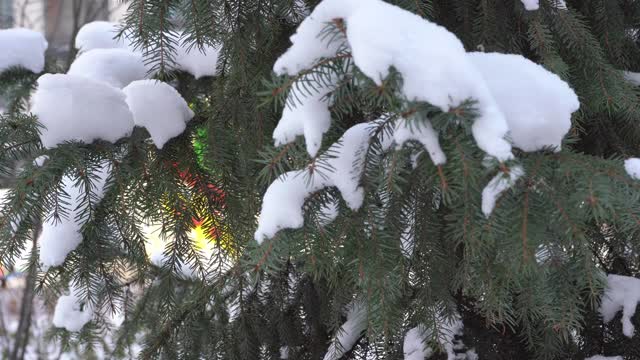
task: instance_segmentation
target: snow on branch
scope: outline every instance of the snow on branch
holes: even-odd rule
[[[83,199],[90,198],[94,203],[89,205],[96,206],[95,202],[100,202],[104,195],[106,182],[111,170],[110,166],[104,164],[94,173],[95,177],[91,183],[91,194],[86,194],[83,184],[78,184],[76,180],[68,175],[62,178],[63,191],[68,197],[68,203],[65,207],[67,213],[57,219],[51,216],[43,224],[41,233],[38,242],[40,246],[40,263],[46,268],[53,266],[59,266],[64,262],[68,254],[77,248],[83,239],[81,229],[88,219],[82,216],[83,213],[81,205]]]
[[[43,71],[45,62],[45,54],[48,44],[43,34],[32,30],[20,28],[0,30],[0,73],[12,67],[23,67],[35,73],[39,73]]]
[[[122,91],[107,84],[84,77],[64,74],[45,74],[38,79],[38,87],[33,96],[32,112],[44,127],[40,136],[43,147],[52,148],[66,141],[75,140],[90,143],[98,139],[114,142],[123,137],[129,136],[132,132],[134,123],[132,114],[125,100],[125,95]]]
[[[78,332],[92,319],[94,311],[93,307],[87,303],[83,303],[77,289],[71,288],[68,295],[63,295],[58,298],[55,308],[52,322],[55,327],[64,328],[68,331],[73,332]]]
[[[174,88],[167,84],[156,80],[140,80],[132,83],[123,90],[126,95],[126,101],[133,114],[133,118],[136,125],[146,128],[149,132],[153,141],[158,149],[162,149],[167,141],[181,134],[186,128],[186,123],[194,117],[194,114],[180,94]]]
[[[509,170],[508,174],[501,172],[492,179],[485,187],[482,192],[482,211],[486,218],[490,216],[500,195],[514,184],[524,173],[524,171],[521,166],[515,166],[510,169]]]
[[[430,121],[426,119],[422,121],[419,120],[411,122],[402,118],[396,122],[396,126],[393,133],[394,139],[398,149],[402,148],[404,143],[411,140],[416,141],[422,144],[428,153],[431,159],[435,165],[440,165],[446,163],[446,156],[440,146],[437,132],[433,128]]]
[[[355,302],[351,304],[347,314],[347,319],[338,330],[323,360],[339,360],[346,352],[350,351],[367,328],[367,308],[365,304],[361,302]]]
[[[124,36],[118,38],[118,24],[113,22],[99,21],[93,21],[82,26],[77,33],[75,41],[75,47],[82,52],[97,49],[120,48],[126,49],[129,48],[129,40]]]
[[[182,70],[190,73],[197,79],[206,76],[215,76],[216,70],[220,49],[216,46],[204,45],[201,49],[196,46],[190,46],[181,32],[172,32],[170,35],[178,45],[176,51],[174,61],[174,70]],[[136,49],[133,44],[133,39],[125,32],[121,37],[117,37],[119,30],[119,25],[116,23],[100,21],[96,21],[85,24],[79,31],[75,43],[76,48],[84,52],[96,49],[112,49],[116,48],[123,49],[137,53],[140,57],[144,53],[144,49]]]
[[[627,173],[631,178],[636,180],[640,180],[640,158],[630,158],[624,161],[624,167]]]
[[[638,303],[640,303],[640,279],[624,276],[610,274],[607,278],[607,286],[602,297],[600,312],[605,323],[609,322],[614,318],[618,311],[622,310],[622,317],[621,321],[623,326],[623,334],[630,338],[634,336],[635,328],[631,320],[635,313]]]
[[[67,74],[86,77],[98,81],[106,83],[117,88],[123,88],[133,81],[144,79],[147,74],[147,70],[145,66],[141,55],[124,49],[113,48],[115,49],[96,49],[81,53],[72,64]]]
[[[320,174],[318,169],[313,173],[308,170],[291,171],[282,175],[271,184],[264,195],[262,207],[255,236],[256,241],[260,243],[265,239],[273,237],[277,232],[283,229],[293,229],[302,227],[304,221],[302,208],[306,199],[313,193],[327,187],[333,186],[337,187],[348,206],[355,211],[363,204],[364,192],[359,182],[364,166],[364,158],[372,132],[377,128],[377,122],[370,122],[355,125],[346,131],[340,140],[329,148],[315,163],[326,164],[327,171]]]
[[[325,0],[316,7],[310,16],[305,19],[291,38],[292,47],[279,58],[273,67],[276,73],[294,75],[312,66],[318,59],[335,56],[341,45],[335,40],[327,46],[319,36],[327,23],[341,19],[346,25],[345,35],[356,66],[377,84],[381,84],[393,66],[403,77],[403,94],[408,100],[425,101],[445,111],[457,106],[469,99],[477,99],[480,114],[473,126],[473,133],[480,148],[502,161],[512,159],[511,146],[504,138],[508,129],[506,121],[480,73],[468,59],[461,41],[445,28],[425,20],[414,14],[379,0],[357,0],[346,2],[339,0]]]
[[[562,140],[570,129],[572,113],[578,110],[580,105],[578,97],[568,84],[555,74],[520,55],[493,53],[470,52],[467,56],[482,74],[490,90],[506,119],[509,130],[508,135],[514,146],[524,151],[530,152],[550,148],[559,152]]]
[[[455,340],[455,336],[462,335],[463,324],[458,313],[453,318],[447,319],[442,316],[438,316],[438,327],[441,329],[434,329],[421,324],[409,330],[405,336],[403,346],[404,360],[423,360],[432,356],[434,351],[427,343],[429,339],[435,339],[441,348],[446,351],[448,360],[454,360],[461,359],[474,360],[478,357],[472,349],[464,353],[457,353],[456,350],[465,347],[459,340]],[[434,331],[438,332],[434,336]]]

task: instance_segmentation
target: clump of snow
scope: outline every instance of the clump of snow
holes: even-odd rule
[[[76,332],[80,331],[93,317],[93,308],[88,304],[82,302],[77,290],[71,289],[69,295],[60,296],[55,307],[53,319],[53,326],[60,328],[65,328],[67,331]]]
[[[425,338],[426,329],[422,326],[418,326],[409,330],[405,336],[403,346],[404,360],[423,360],[431,356],[433,352],[432,349],[425,344],[426,336]]]
[[[539,8],[539,0],[521,0],[526,10],[531,11],[540,9]]]
[[[123,48],[128,48],[129,46],[128,41],[123,37],[116,39],[118,32],[118,24],[113,22],[99,21],[95,21],[83,25],[78,32],[75,41],[75,47],[81,51],[88,51],[94,49]]]
[[[615,275],[608,275],[607,280],[607,286],[602,297],[600,312],[605,323],[609,322],[614,318],[618,311],[622,310],[622,317],[621,321],[623,326],[623,334],[630,338],[634,335],[635,328],[631,320],[636,310],[637,305],[640,301],[640,279],[625,276]]]
[[[555,4],[554,4],[556,9],[561,10],[566,10],[568,9],[566,4],[565,0],[555,0]]]
[[[173,37],[177,44],[174,60],[176,70],[182,70],[191,73],[196,78],[215,75],[220,48],[209,45],[204,45],[201,49],[197,46],[190,46],[185,40],[181,33],[175,32],[169,35]],[[135,48],[133,43],[125,34],[119,38],[115,38],[119,34],[118,23],[100,21],[95,21],[84,25],[79,31],[75,41],[76,48],[83,52],[95,49],[111,49],[115,48],[126,49],[138,54],[142,54],[141,50]]]
[[[39,156],[33,160],[33,165],[39,167],[43,166],[45,162],[49,159],[49,156],[47,155],[41,155],[43,156]]]
[[[585,358],[585,360],[623,360],[623,357],[621,356],[609,356],[595,355],[588,358]]]
[[[280,359],[289,359],[289,347],[287,346],[282,346],[280,349]]]
[[[506,121],[481,75],[468,59],[461,41],[444,28],[407,11],[379,0],[355,0],[347,2],[340,0],[323,0],[299,26],[295,35],[291,37],[292,47],[274,64],[274,72],[294,75],[311,66],[318,58],[335,56],[340,45],[337,40],[327,46],[318,36],[327,23],[339,17],[346,22],[346,36],[355,65],[366,75],[380,86],[392,66],[403,75],[403,93],[410,100],[426,101],[446,112],[471,98],[477,100],[480,114],[473,125],[473,134],[480,148],[502,161],[512,159],[511,147],[504,137],[508,130]]]
[[[67,73],[71,75],[83,76],[98,81],[103,82],[118,88],[123,88],[133,81],[144,79],[147,72],[141,55],[124,49],[113,48],[115,49],[96,49],[85,52],[75,59]]]
[[[255,233],[255,239],[260,243],[266,238],[271,238],[280,230],[290,228],[300,228],[304,221],[302,210],[305,199],[311,194],[323,188],[331,186],[337,187],[348,206],[355,211],[363,204],[364,192],[359,182],[364,165],[363,160],[371,133],[375,127],[374,123],[360,123],[347,130],[339,141],[326,151],[317,162],[325,162],[332,169],[320,174],[311,174],[306,170],[291,171],[283,174],[271,184],[264,195],[262,207],[258,222],[258,228]]]
[[[492,94],[506,118],[509,130],[509,134],[514,146],[526,151],[536,151],[547,147],[551,147],[560,150],[562,140],[571,127],[571,114],[579,109],[580,104],[577,96],[568,84],[555,74],[520,55],[493,53],[472,52],[468,54],[469,58],[482,74]]]
[[[88,143],[98,139],[114,142],[123,137],[130,135],[133,128],[133,117],[126,103],[124,93],[120,90],[101,82],[78,76],[62,74],[45,74],[38,79],[38,88],[33,96],[32,113],[38,116],[38,120],[45,127],[42,131],[40,138],[44,147],[52,148],[66,141],[76,140]]]
[[[439,316],[439,324],[440,330],[435,337],[437,341],[447,353],[447,360],[451,360],[466,359],[470,360],[477,356],[473,350],[469,351],[463,354],[457,354],[455,350],[464,348],[464,344],[459,341],[455,340],[455,335],[462,335],[463,324],[458,314],[449,320]],[[433,354],[433,349],[425,345],[428,339],[433,337],[433,330],[422,325],[410,329],[405,336],[403,347],[403,351],[405,356],[405,360],[422,360],[429,357]]]
[[[174,60],[178,69],[188,72],[193,75],[196,79],[207,76],[215,76],[217,69],[216,70],[220,49],[221,48],[208,45],[205,45],[201,48],[194,46],[191,47],[181,39],[180,44],[176,49],[176,55]]]
[[[622,73],[624,74],[623,75],[626,80],[637,86],[640,86],[640,73],[626,71]]]
[[[27,69],[35,73],[39,73],[43,71],[45,62],[45,54],[48,44],[43,34],[32,30],[21,28],[0,30],[0,73],[12,67],[20,66]]]
[[[322,136],[329,130],[331,123],[331,115],[326,96],[332,89],[324,83],[318,83],[310,93],[298,94],[292,90],[288,95],[287,105],[284,109],[280,120],[274,131],[273,136],[276,146],[280,146],[293,141],[299,135],[304,135],[307,151],[311,157],[316,155],[322,143]]]
[[[182,97],[174,88],[167,84],[156,80],[140,80],[132,83],[123,90],[126,95],[126,101],[133,114],[133,118],[136,125],[147,128],[157,148],[161,149],[167,141],[179,135],[185,130],[187,122],[193,118],[194,114],[186,102]]]
[[[482,192],[482,211],[486,218],[490,216],[495,206],[497,199],[503,192],[509,188],[525,173],[521,166],[513,166],[509,171],[508,176],[501,172],[492,179],[485,187]]]
[[[398,119],[394,132],[394,140],[396,143],[398,148],[401,148],[405,142],[412,140],[421,143],[425,148],[435,165],[440,165],[446,163],[446,156],[442,150],[439,143],[438,135],[432,126],[430,121],[426,119],[423,121],[416,121],[410,122],[405,119]]]
[[[624,166],[626,171],[630,177],[636,180],[640,180],[640,158],[630,158],[624,161]]]
[[[69,197],[69,203],[66,216],[62,216],[57,220],[52,217],[48,219],[43,223],[42,230],[38,242],[40,246],[40,262],[44,267],[57,266],[61,265],[69,253],[77,248],[83,238],[81,229],[87,219],[81,218],[82,208],[78,208],[78,204],[90,194],[86,194],[82,183],[76,187],[76,180],[66,175],[62,180],[63,190]],[[92,194],[91,198],[93,202],[100,201],[104,195],[106,181],[111,171],[109,166],[104,165],[95,173],[96,177],[92,184]]]
[[[347,314],[347,320],[337,331],[336,335],[323,359],[325,360],[338,360],[353,347],[362,334],[367,328],[367,309],[364,303],[359,302],[355,302],[351,304]]]

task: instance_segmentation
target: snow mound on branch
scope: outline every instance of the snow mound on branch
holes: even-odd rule
[[[43,34],[32,30],[21,28],[0,30],[0,73],[12,67],[19,66],[27,69],[35,73],[39,73],[43,71],[45,62],[45,54],[48,44]]]
[[[300,135],[304,135],[306,144],[306,149],[310,156],[315,157],[322,143],[322,136],[329,130],[331,123],[331,115],[326,96],[332,89],[329,85],[334,83],[336,79],[332,78],[328,83],[319,83],[314,85],[314,89],[310,90],[310,94],[297,94],[297,91],[290,91],[287,100],[287,105],[284,109],[280,120],[273,134],[276,146],[280,146],[286,144],[295,140],[296,136]]]
[[[526,10],[531,11],[538,10],[539,8],[539,0],[521,0]]]
[[[472,52],[468,54],[469,58],[482,74],[490,90],[505,116],[508,124],[510,137],[514,146],[528,152],[540,150],[546,147],[551,147],[560,150],[562,140],[571,127],[571,114],[579,109],[580,104],[577,96],[568,84],[553,73],[520,55],[493,53]]]
[[[296,34],[291,37],[292,47],[275,62],[274,69],[276,73],[294,75],[312,66],[319,58],[336,56],[340,45],[338,40],[327,46],[319,36],[327,22],[343,19],[346,24],[346,38],[351,50],[354,63],[365,74],[380,86],[392,66],[403,75],[403,93],[410,100],[426,101],[446,112],[469,99],[477,100],[480,114],[473,124],[473,134],[480,148],[502,161],[512,159],[511,146],[504,138],[508,130],[507,122],[478,70],[471,63],[460,40],[444,28],[407,11],[379,0],[323,0],[299,26]]]
[[[610,322],[621,309],[623,313],[621,321],[623,326],[623,334],[630,338],[634,335],[635,328],[631,320],[635,313],[637,305],[640,301],[640,279],[625,276],[615,275],[608,275],[607,280],[607,286],[601,300],[600,312],[605,323]]]
[[[485,187],[482,192],[482,203],[481,207],[483,213],[486,217],[490,216],[500,195],[506,190],[510,188],[524,173],[524,170],[519,166],[515,166],[510,169],[508,176],[501,172],[492,179]]]
[[[271,238],[281,229],[301,228],[304,221],[302,208],[306,198],[313,193],[326,187],[333,186],[337,187],[348,206],[354,210],[358,209],[362,204],[364,197],[364,190],[358,185],[364,166],[364,158],[371,133],[376,127],[375,122],[358,124],[347,130],[339,141],[331,146],[317,161],[318,165],[325,162],[329,170],[321,170],[322,174],[312,174],[305,170],[290,171],[282,175],[271,184],[264,195],[262,207],[258,222],[258,227],[255,233],[255,239],[259,244],[266,238]]]
[[[433,128],[429,120],[411,122],[405,119],[399,119],[394,130],[394,140],[396,143],[398,148],[401,148],[405,142],[413,140],[422,144],[425,148],[434,164],[439,165],[446,163],[446,156],[440,146],[437,132]]]
[[[640,180],[640,158],[630,158],[624,161],[624,166],[627,173],[630,177],[636,180]]]
[[[126,103],[124,93],[120,90],[101,82],[79,76],[62,74],[45,74],[38,79],[38,87],[33,96],[32,113],[38,116],[38,120],[44,125],[40,138],[44,147],[52,148],[66,141],[75,140],[89,143],[98,139],[114,142],[123,137],[130,135],[133,128],[133,117]]]
[[[409,330],[405,336],[403,346],[404,360],[423,360],[431,356],[433,351],[430,347],[426,346],[425,342],[426,338],[425,334],[426,330],[423,326],[419,326],[413,328]]]
[[[217,69],[217,64],[220,51],[220,48],[207,45],[205,45],[201,48],[194,46],[189,46],[183,39],[180,43],[180,46],[176,50],[176,55],[174,60],[178,69],[185,71],[193,75],[197,79],[207,76],[215,76]]]
[[[126,95],[126,101],[133,114],[133,118],[136,125],[146,128],[149,132],[153,141],[157,148],[161,149],[167,141],[179,135],[185,130],[187,122],[193,118],[194,114],[186,102],[182,97],[174,88],[167,84],[156,80],[140,80],[131,83],[123,90]]]
[[[595,355],[588,358],[585,358],[585,360],[623,360],[623,357],[621,356],[609,356]]]
[[[117,22],[95,21],[86,24],[81,27],[76,36],[75,43],[76,48],[81,51],[88,51],[94,49],[125,48],[125,49],[129,47],[128,41],[123,37],[116,39],[119,31]]]
[[[465,355],[457,354],[455,350],[465,346],[455,339],[455,335],[462,335],[463,324],[458,314],[452,319],[445,319],[440,316],[438,333],[436,337],[438,342],[447,353],[447,360],[468,359],[473,359],[475,354],[473,350],[468,351]],[[421,324],[416,327],[409,330],[405,336],[403,346],[404,360],[422,360],[429,357],[433,354],[433,350],[426,344],[428,339],[433,337],[433,329],[428,328]]]
[[[114,48],[115,49],[96,49],[85,52],[75,59],[67,73],[71,75],[83,76],[98,81],[106,83],[117,88],[123,88],[133,81],[144,79],[147,72],[140,54],[134,53],[127,50]]]
[[[362,302],[355,302],[351,304],[347,314],[347,319],[337,331],[336,335],[323,359],[326,360],[339,360],[347,352],[351,350],[364,331],[367,329],[367,308]]]
[[[180,32],[175,32],[170,34],[177,44],[174,61],[176,70],[182,70],[191,73],[196,79],[206,76],[215,76],[216,69],[220,48],[209,45],[205,45],[201,48],[188,44]],[[119,32],[117,23],[101,21],[95,21],[84,25],[79,31],[75,41],[76,48],[83,52],[95,49],[111,49],[116,48],[127,49],[138,54],[142,54],[144,49],[135,48],[130,39],[126,38],[126,34],[121,37],[116,39]]]
[[[88,304],[84,304],[81,300],[80,295],[77,290],[71,289],[69,295],[63,295],[58,298],[55,308],[52,322],[55,327],[64,328],[68,331],[73,332],[78,332],[89,322],[90,322],[93,316],[93,308]]]
[[[625,71],[623,73],[624,78],[628,81],[637,86],[640,86],[640,73]]]
[[[69,204],[64,206],[67,212],[65,217],[61,215],[59,219],[49,218],[43,223],[42,230],[38,241],[40,245],[40,262],[44,267],[59,266],[64,262],[68,254],[77,248],[82,241],[83,237],[81,231],[82,227],[87,220],[84,216],[82,207],[79,207],[83,200],[90,196],[93,207],[103,198],[105,190],[105,185],[111,171],[110,167],[105,164],[94,173],[95,178],[92,182],[92,187],[91,194],[86,194],[83,183],[76,187],[76,180],[67,175],[62,180],[62,190],[69,196],[68,200]]]

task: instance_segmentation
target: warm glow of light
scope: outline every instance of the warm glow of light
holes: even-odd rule
[[[225,250],[230,251],[228,246],[229,242],[228,237],[224,234],[217,234],[220,238],[216,240],[212,235],[208,235],[202,225],[204,221],[194,221],[194,225],[189,234],[193,248],[202,254],[205,258],[209,258],[216,252],[218,245]],[[158,255],[163,253],[167,244],[170,240],[162,236],[161,232],[162,226],[159,224],[149,224],[142,227],[143,232],[145,236],[145,247],[147,255],[151,258],[155,255]]]

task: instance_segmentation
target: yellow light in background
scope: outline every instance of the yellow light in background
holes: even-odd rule
[[[194,221],[194,225],[189,234],[193,248],[199,252],[206,258],[211,258],[214,253],[217,253],[218,248],[224,250],[229,255],[233,254],[230,241],[230,237],[227,232],[218,230],[215,237],[205,231],[203,225],[204,221]],[[163,253],[166,246],[171,240],[163,237],[161,232],[162,228],[162,224],[150,224],[143,225],[142,229],[145,237],[145,249],[148,257],[152,258]]]

